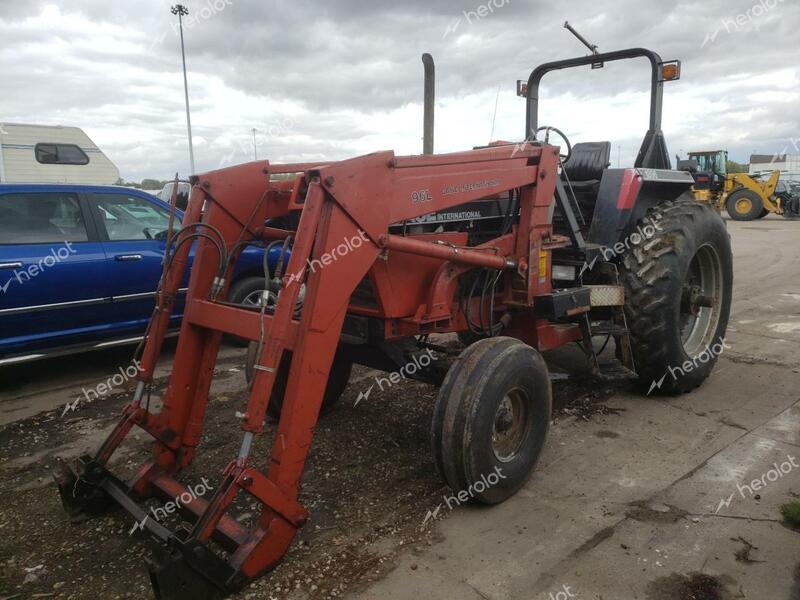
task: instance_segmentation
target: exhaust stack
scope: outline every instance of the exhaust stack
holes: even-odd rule
[[[433,154],[434,144],[434,112],[435,90],[435,68],[433,58],[428,52],[421,55],[424,68],[424,102],[423,145],[423,154]]]

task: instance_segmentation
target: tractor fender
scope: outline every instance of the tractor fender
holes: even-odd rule
[[[600,184],[593,217],[587,242],[609,248],[620,241],[634,229],[636,225],[647,213],[650,208],[664,201],[674,200],[689,190],[695,181],[690,173],[681,171],[639,168],[640,169],[605,169]]]

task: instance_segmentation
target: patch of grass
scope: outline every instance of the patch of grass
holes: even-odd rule
[[[800,501],[794,501],[780,506],[780,510],[785,522],[789,525],[800,530]]]

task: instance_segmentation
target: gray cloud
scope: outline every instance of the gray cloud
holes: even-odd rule
[[[792,0],[707,0],[702,3],[674,0],[579,0],[559,4],[535,0],[490,0],[482,5],[470,0],[440,1],[349,0],[308,2],[237,0],[191,0],[187,4],[195,21],[187,26],[186,39],[198,169],[215,168],[224,156],[239,161],[252,159],[251,127],[258,128],[259,155],[275,161],[334,158],[398,146],[417,151],[422,83],[421,52],[432,52],[437,62],[438,123],[446,123],[445,106],[462,125],[437,126],[437,146],[449,150],[448,139],[472,128],[477,117],[468,111],[476,96],[486,96],[489,111],[498,85],[506,94],[538,64],[587,52],[562,26],[567,19],[603,50],[642,45],[683,61],[683,79],[666,86],[665,128],[672,153],[706,143],[728,148],[735,159],[746,160],[750,152],[775,153],[800,134],[800,67],[797,63],[800,5]],[[97,0],[57,0],[20,3],[0,0],[0,71],[6,92],[0,98],[0,120],[78,125],[87,130],[121,168],[124,178],[164,177],[187,168],[179,46],[167,0],[115,3]],[[542,96],[558,125],[568,129],[570,119],[603,118],[603,104],[616,97],[635,94],[648,88],[646,62],[589,69],[554,74],[546,79]],[[505,102],[499,119],[501,135],[523,137],[523,102]],[[634,153],[639,141],[617,133],[629,124],[614,119],[599,124],[608,127],[607,137],[624,146],[625,155]],[[558,112],[566,92],[575,102],[577,113]],[[487,141],[464,136],[467,145]],[[292,127],[275,127],[289,119]]]

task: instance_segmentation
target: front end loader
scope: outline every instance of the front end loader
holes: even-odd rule
[[[790,196],[779,192],[778,187],[780,171],[776,170],[760,176],[743,173],[731,173],[727,172],[728,152],[723,150],[688,152],[689,160],[678,159],[678,169],[691,173],[694,179],[693,192],[697,200],[725,210],[732,219],[740,221],[749,221],[763,218],[769,214],[783,215],[788,218],[800,216]]]
[[[762,218],[769,214],[788,216],[793,212],[787,202],[777,194],[777,190],[780,177],[780,170],[775,170],[763,178],[756,177],[743,173],[737,173],[729,174],[725,181],[725,185],[719,201],[720,207],[724,206],[730,217],[735,220],[746,221]]]
[[[64,507],[76,521],[121,505],[156,546],[147,563],[157,599],[212,599],[233,592],[276,565],[310,515],[299,501],[300,483],[318,418],[339,399],[353,362],[390,372],[428,344],[430,333],[457,333],[470,342],[445,373],[421,372],[419,376],[439,386],[431,429],[434,459],[440,475],[455,492],[468,489],[477,501],[489,504],[505,501],[526,483],[546,440],[552,410],[550,378],[541,353],[574,342],[580,346],[595,376],[632,378],[644,391],[677,394],[696,388],[710,374],[724,340],[731,300],[732,264],[729,237],[717,212],[691,199],[692,176],[671,169],[660,123],[663,85],[677,70],[650,50],[632,49],[549,63],[534,69],[528,81],[525,142],[499,142],[459,153],[400,156],[388,150],[341,161],[289,164],[258,161],[193,176],[188,208],[177,234],[168,233],[168,255],[141,357],[137,389],[114,429],[98,449],[55,474]],[[645,58],[651,66],[651,122],[634,168],[608,169],[609,142],[550,144],[558,129],[538,125],[538,89],[541,78],[551,71],[633,58]],[[240,447],[221,474],[207,474],[213,493],[206,497],[188,494],[187,469],[213,431],[204,431],[204,419],[220,341],[228,333],[252,342],[249,390],[231,424],[241,429]],[[282,251],[276,267],[265,266],[265,278],[271,282],[259,305],[231,303],[227,292],[237,257],[248,244]],[[162,403],[151,402],[153,376],[192,243],[196,249],[177,348]],[[134,427],[153,437],[152,454],[126,479],[114,474],[109,461]],[[189,497],[181,506],[183,523],[174,528],[148,516],[143,503]],[[247,529],[236,517],[235,499],[247,495],[261,506],[256,523]],[[253,454],[254,441],[263,435],[268,414],[278,419],[268,456]],[[503,475],[494,486],[477,486],[499,468]],[[613,339],[615,351],[611,360],[596,347]]]

